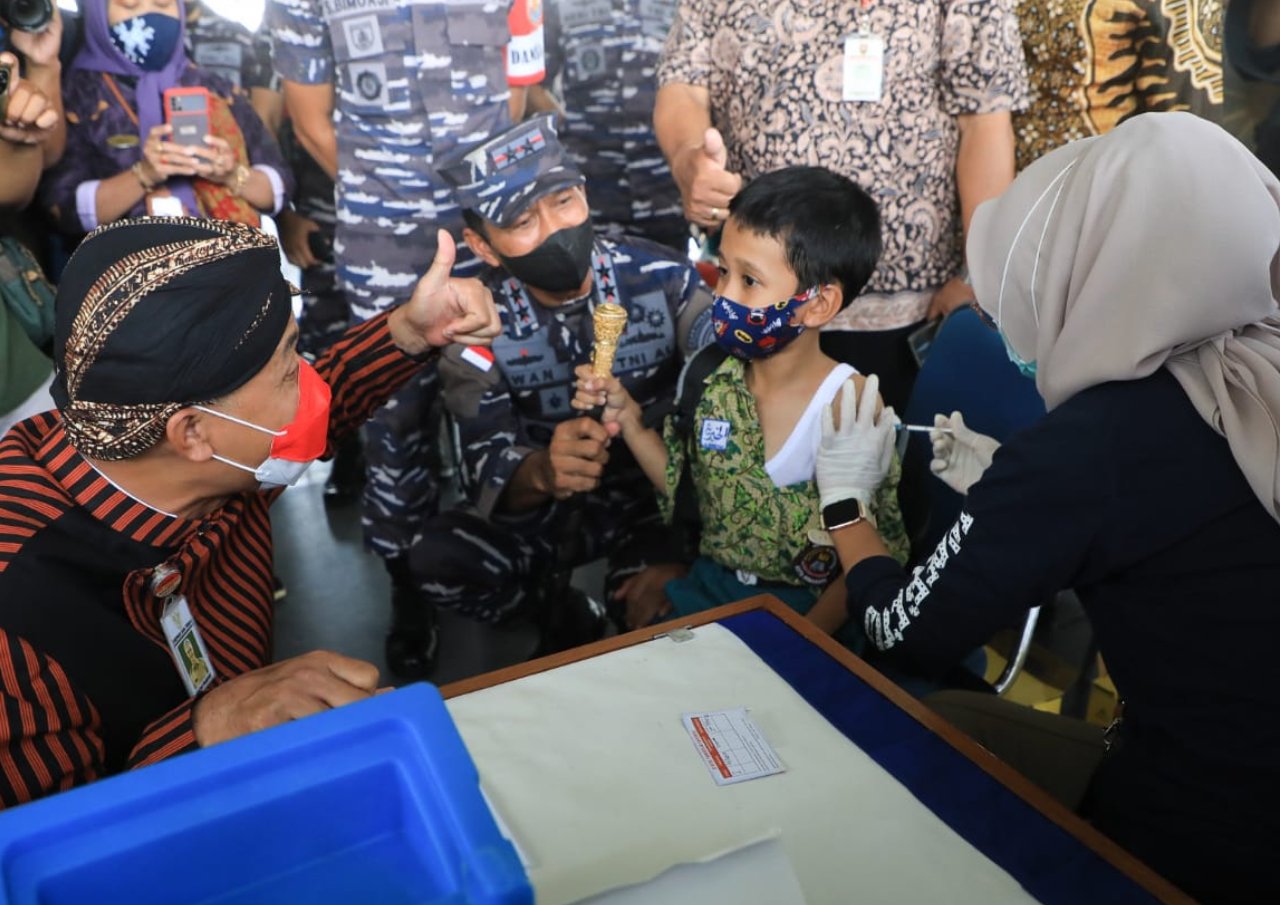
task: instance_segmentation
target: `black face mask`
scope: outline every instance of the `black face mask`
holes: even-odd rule
[[[506,270],[515,278],[528,286],[556,293],[569,292],[580,288],[590,269],[594,238],[592,223],[589,217],[581,224],[555,231],[538,247],[527,254],[515,257],[498,256]]]

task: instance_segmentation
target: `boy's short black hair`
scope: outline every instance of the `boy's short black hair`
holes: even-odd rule
[[[797,275],[800,290],[816,285],[838,282],[842,286],[845,307],[866,287],[882,250],[880,215],[875,201],[853,181],[822,167],[794,166],[772,171],[749,182],[732,200],[728,209],[739,227],[759,235],[774,237],[783,243],[790,268]]]

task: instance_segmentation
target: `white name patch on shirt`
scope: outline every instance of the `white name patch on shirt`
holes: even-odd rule
[[[731,432],[731,424],[726,421],[715,419],[706,419],[702,425],[700,444],[703,449],[722,451],[726,450]]]

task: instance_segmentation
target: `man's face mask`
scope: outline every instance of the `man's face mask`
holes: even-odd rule
[[[161,13],[152,12],[123,20],[110,28],[112,40],[118,50],[130,61],[145,70],[154,72],[163,69],[171,58],[178,43],[180,28],[179,20],[175,17]]]
[[[314,461],[322,455],[327,447],[331,391],[329,386],[308,362],[299,363],[299,400],[294,419],[281,430],[275,431],[203,406],[194,406],[200,411],[273,436],[269,457],[255,468],[215,454],[213,459],[254,475],[263,490],[295,484]]]
[[[514,257],[498,256],[505,269],[515,278],[528,286],[555,293],[570,292],[580,288],[590,269],[594,238],[592,222],[589,216],[582,224],[564,228],[553,233],[539,246],[527,254]]]
[[[792,319],[797,310],[818,295],[818,287],[814,286],[784,301],[761,308],[753,308],[721,296],[715,296],[712,310],[713,326],[717,344],[736,357],[748,361],[766,357],[779,351],[805,331],[803,324],[793,324]]]

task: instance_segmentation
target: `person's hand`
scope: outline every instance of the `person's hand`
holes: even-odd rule
[[[193,176],[197,174],[196,161],[188,148],[167,140],[172,134],[172,125],[160,124],[152,128],[142,146],[142,161],[144,174],[153,185],[160,185],[172,176]]]
[[[24,57],[30,67],[51,67],[59,64],[59,54],[61,47],[63,30],[61,17],[58,5],[53,3],[53,17],[43,31],[35,33],[14,29],[9,29],[10,41],[13,48]]]
[[[640,410],[638,405],[626,390],[616,376],[611,375],[606,378],[595,377],[590,363],[575,368],[575,395],[571,401],[572,407],[580,411],[589,411],[598,406],[604,406],[600,420],[610,437],[618,436],[640,419]]]
[[[926,316],[926,320],[930,321],[947,316],[957,309],[974,301],[975,297],[973,289],[964,280],[957,276],[951,279],[936,291],[932,297]]]
[[[40,143],[52,133],[60,118],[60,113],[47,96],[29,81],[18,78],[18,61],[11,53],[0,53],[0,66],[10,66],[10,82],[9,95],[3,120],[0,124],[0,138],[15,144],[35,145]]]
[[[393,311],[389,318],[389,326],[397,346],[409,354],[417,354],[455,342],[465,345],[489,346],[501,330],[500,317],[489,290],[477,279],[451,279],[449,275],[456,259],[456,244],[449,232],[442,229],[437,232],[437,252],[430,268],[419,281],[409,301]]]
[[[950,417],[935,415],[935,429],[929,432],[933,450],[933,458],[930,464],[931,471],[942,481],[961,494],[967,494],[971,486],[977,482],[991,463],[994,454],[1001,444],[995,439],[970,429],[965,425],[962,414],[956,410]],[[952,433],[945,433],[942,429],[948,428]]]
[[[625,624],[630,631],[650,624],[671,611],[672,605],[665,593],[665,585],[668,581],[685,577],[688,573],[688,567],[679,563],[663,563],[649,566],[624,580],[613,593],[613,599],[625,604]]]
[[[590,492],[597,489],[609,458],[607,448],[610,437],[603,425],[591,418],[582,417],[560,423],[554,431],[550,445],[541,455],[536,484],[538,490],[562,501],[578,493]]]
[[[197,744],[205,747],[279,724],[370,697],[377,691],[378,669],[372,664],[330,652],[316,651],[246,673],[217,685],[201,697],[193,709],[192,724]]]
[[[728,204],[742,187],[742,176],[727,170],[727,149],[720,133],[713,128],[707,130],[702,143],[686,148],[676,155],[672,162],[672,173],[681,193],[686,219],[705,228],[716,228],[728,217]]]
[[[816,472],[822,507],[839,501],[854,498],[869,506],[876,491],[887,475],[892,463],[897,419],[891,407],[879,410],[878,377],[871,374],[858,392],[851,380],[845,382],[832,406],[823,407],[822,435],[817,455]],[[839,425],[833,421],[832,409],[838,406]]]
[[[309,235],[320,230],[320,224],[291,210],[285,209],[280,212],[277,218],[280,234],[281,245],[289,261],[303,270],[322,264],[312,253],[309,240]]]
[[[192,146],[189,151],[193,158],[197,175],[211,182],[224,186],[231,181],[237,170],[239,162],[227,141],[219,136],[205,135],[203,146]]]

